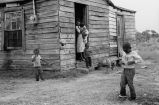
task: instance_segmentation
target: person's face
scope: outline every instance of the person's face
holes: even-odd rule
[[[124,49],[124,51],[127,55],[128,54],[131,52],[131,48],[127,48],[129,49]]]
[[[38,49],[37,51],[36,49],[34,52],[35,55],[38,55],[39,53]]]
[[[78,27],[80,24],[80,22],[78,20],[77,23]]]

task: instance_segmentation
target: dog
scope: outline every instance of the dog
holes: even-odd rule
[[[116,60],[113,60],[109,58],[106,58],[102,60],[99,60],[97,66],[96,65],[95,70],[97,70],[101,68],[101,67],[105,67],[110,69],[113,70],[115,69],[113,68],[115,68],[117,64]]]

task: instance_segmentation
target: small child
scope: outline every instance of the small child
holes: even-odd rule
[[[42,76],[43,71],[41,67],[41,60],[42,60],[40,55],[39,54],[39,49],[34,49],[33,53],[35,54],[32,56],[32,61],[34,65],[36,78],[36,82],[37,80],[38,82],[40,77],[42,81],[43,79],[44,81],[43,74]]]
[[[82,37],[83,35],[83,40],[86,45],[87,41],[87,40],[89,32],[86,27],[82,22],[80,25],[81,31]]]
[[[92,53],[89,49],[89,44],[88,42],[85,46],[85,52],[84,50],[85,55],[86,67],[88,68],[92,67],[91,52]]]
[[[127,97],[126,94],[126,85],[128,84],[130,91],[130,100],[134,100],[136,99],[136,95],[135,90],[133,83],[133,79],[135,75],[135,64],[140,63],[142,62],[142,58],[136,53],[138,52],[132,51],[131,52],[131,47],[130,43],[126,42],[127,43],[124,43],[123,47],[123,51],[124,51],[122,55],[122,61],[123,67],[124,69],[122,73],[121,78],[120,87],[121,85],[120,93],[119,97]]]

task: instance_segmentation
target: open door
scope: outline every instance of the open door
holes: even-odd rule
[[[88,29],[88,16],[87,9],[87,5],[82,4],[78,3],[75,3],[75,24],[77,20],[80,20],[80,22],[84,23]],[[75,42],[76,40],[75,44],[76,58],[76,60],[79,60],[79,56],[77,52],[77,39],[78,35],[77,37],[77,31],[75,37],[76,35],[75,39],[76,38]]]
[[[124,25],[124,19],[122,15],[117,15],[117,36],[118,50],[118,57],[120,57],[119,51],[120,53],[120,48],[122,48],[124,41],[125,37],[124,33],[125,31],[124,27],[125,23]]]

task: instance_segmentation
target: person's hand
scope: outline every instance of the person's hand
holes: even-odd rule
[[[135,61],[128,61],[128,63],[126,64],[130,65],[135,64]]]
[[[36,59],[36,55],[35,55],[32,60],[33,63]]]

